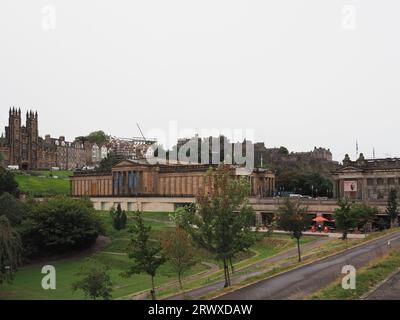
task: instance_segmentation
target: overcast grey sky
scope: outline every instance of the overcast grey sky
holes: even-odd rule
[[[0,124],[4,132],[9,107],[33,108],[39,112],[40,134],[65,135],[68,139],[99,129],[120,137],[140,136],[135,122],[139,122],[145,133],[154,128],[168,130],[168,121],[177,120],[179,128],[239,128],[255,130],[256,140],[263,140],[269,147],[284,145],[295,151],[308,150],[316,146],[330,147],[336,160],[342,160],[346,152],[354,158],[356,138],[361,152],[371,158],[374,145],[377,157],[400,156],[398,143],[400,94],[399,0],[328,0],[245,0],[241,1],[229,0],[126,0],[63,0],[0,0]]]

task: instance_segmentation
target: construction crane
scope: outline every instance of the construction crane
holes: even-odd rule
[[[144,140],[147,141],[138,123],[136,123],[139,130]]]

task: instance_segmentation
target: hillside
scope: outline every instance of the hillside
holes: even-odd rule
[[[27,194],[28,196],[37,197],[44,197],[57,195],[64,194],[69,194],[69,182],[68,177],[74,173],[71,171],[33,171],[28,173],[22,172],[17,172],[15,175],[15,179],[19,186],[20,191]]]

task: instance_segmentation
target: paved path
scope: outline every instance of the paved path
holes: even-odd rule
[[[243,274],[242,273],[243,271],[259,266],[263,266],[267,267],[272,264],[288,258],[297,256],[297,247],[293,248],[268,258],[266,258],[256,262],[250,266],[244,267],[237,269],[235,274],[231,275],[231,283],[233,284],[238,283],[252,277],[265,272],[266,270],[264,269]],[[198,288],[187,291],[183,294],[179,294],[166,298],[166,300],[180,300],[189,297],[193,299],[199,298],[214,291],[221,289],[224,285],[224,281],[222,280],[215,283]],[[319,246],[323,243],[330,240],[329,238],[325,237],[315,241],[302,245],[302,251],[308,250]]]
[[[399,271],[390,277],[386,280],[375,290],[364,299],[367,300],[400,300],[400,269]]]
[[[302,266],[271,278],[260,281],[256,283],[219,297],[218,299],[246,300],[250,299],[261,300],[265,300],[272,299],[277,300],[282,299],[301,299],[308,295],[321,289],[342,276],[341,270],[344,265],[352,265],[357,268],[363,266],[373,259],[381,256],[391,250],[396,249],[400,249],[400,232],[395,233],[350,249],[307,265]],[[390,239],[390,246],[387,244]]]

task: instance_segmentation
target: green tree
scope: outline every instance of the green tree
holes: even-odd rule
[[[204,187],[196,198],[197,208],[190,210],[186,210],[185,216],[181,221],[182,225],[189,233],[196,244],[205,249],[215,254],[216,259],[222,261],[224,266],[225,287],[230,286],[230,277],[228,264],[235,256],[239,252],[247,250],[255,240],[255,234],[250,230],[254,220],[254,212],[248,201],[249,189],[249,183],[244,179],[234,179],[229,167],[221,164],[216,170],[210,169],[204,177]]]
[[[311,220],[307,214],[307,208],[301,206],[299,201],[292,201],[288,198],[285,198],[284,203],[281,207],[278,208],[277,216],[276,220],[277,226],[283,230],[290,232],[293,238],[295,238],[297,242],[298,254],[298,260],[300,263],[301,259],[300,240],[302,236],[305,229],[310,226]]]
[[[41,255],[46,255],[86,248],[93,244],[96,240],[99,234],[103,231],[103,227],[90,202],[85,199],[74,199],[62,196],[58,196],[41,202],[31,202],[26,213],[26,219],[24,219],[21,225],[20,231],[22,236],[26,256]]]
[[[152,288],[151,293],[152,299],[156,300],[154,278],[156,275],[157,269],[165,262],[165,258],[162,253],[162,248],[159,241],[150,238],[151,226],[145,226],[145,225],[140,212],[136,212],[133,218],[133,223],[130,230],[132,234],[130,243],[128,247],[128,257],[133,260],[133,263],[127,272],[123,273],[124,276],[129,276],[133,274],[144,272],[151,276],[151,284]]]
[[[378,213],[378,212],[377,208],[369,206],[368,204],[360,202],[356,202],[358,203],[355,203],[351,206],[352,216],[354,216],[363,227],[365,235],[367,233],[367,229],[368,229]]]
[[[89,133],[87,136],[79,136],[75,138],[75,141],[78,141],[82,143],[88,142],[93,143],[100,144],[104,143],[109,139],[109,135],[105,134],[104,131],[100,130]]]
[[[12,194],[14,196],[18,196],[19,192],[18,187],[18,183],[15,181],[14,174],[0,166],[0,195],[1,195],[5,192]]]
[[[386,211],[387,214],[390,219],[391,225],[391,227],[397,226],[398,209],[397,196],[397,190],[393,188],[394,189],[391,189],[389,194],[387,206]]]
[[[21,253],[22,249],[21,244],[21,240],[19,234],[13,229],[5,215],[1,215],[0,218],[0,286],[3,282],[7,282],[11,283],[18,266],[20,265],[21,261]]]
[[[122,158],[116,156],[115,153],[111,152],[109,152],[105,158],[100,161],[99,165],[95,170],[99,172],[111,172],[111,169],[114,164],[119,160]]]
[[[125,210],[122,210],[120,204],[118,204],[117,209],[118,210],[114,210],[113,207],[110,211],[110,214],[113,220],[113,225],[114,229],[118,230],[118,231],[126,228],[127,220],[127,216]]]
[[[110,137],[103,132],[105,131],[99,130],[97,131],[92,132],[86,137],[89,142],[98,144],[98,145],[106,142],[109,138]]]
[[[289,152],[287,148],[283,146],[282,145],[279,149],[279,154],[284,155],[289,155]]]
[[[358,220],[357,211],[352,210],[352,206],[347,199],[340,199],[338,202],[338,208],[335,209],[333,215],[337,229],[342,231],[342,239],[347,241],[347,236],[350,229],[356,227]]]
[[[191,266],[195,264],[194,256],[194,252],[190,237],[188,233],[182,228],[176,225],[174,232],[169,232],[162,241],[162,246],[166,257],[171,264],[175,272],[177,273],[180,289],[183,289],[182,282],[182,276],[185,271],[189,270]]]
[[[103,266],[90,259],[87,259],[84,264],[76,275],[81,278],[72,284],[72,291],[82,290],[86,297],[95,300],[100,297],[107,301],[111,298],[112,286],[112,282],[108,273],[109,267]]]
[[[0,197],[0,215],[5,215],[8,219],[12,226],[14,226],[21,223],[22,220],[24,216],[25,208],[23,204],[16,198],[7,192],[4,192]]]

